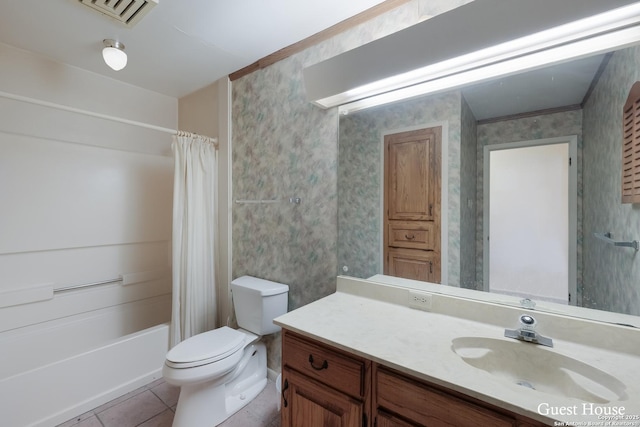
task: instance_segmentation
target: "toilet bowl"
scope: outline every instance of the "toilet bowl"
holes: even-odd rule
[[[286,313],[288,286],[283,284],[247,276],[232,280],[231,287],[239,329],[233,329],[226,326],[191,337],[172,348],[167,354],[163,370],[163,378],[170,384],[181,387],[178,403],[174,417],[173,427],[212,427],[221,423],[247,404],[263,390],[267,382],[266,347],[259,340],[262,335],[274,333],[281,329],[271,321],[277,316]]]

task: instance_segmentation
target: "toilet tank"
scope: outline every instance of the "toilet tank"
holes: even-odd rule
[[[268,335],[279,331],[280,327],[272,323],[273,319],[287,312],[289,287],[285,284],[270,281],[250,276],[243,276],[231,281],[231,289],[238,326],[257,335]]]

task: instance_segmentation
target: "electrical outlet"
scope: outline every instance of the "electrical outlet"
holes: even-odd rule
[[[409,291],[409,307],[412,308],[421,310],[426,311],[430,311],[431,307],[431,300],[432,296],[428,293],[417,291]]]

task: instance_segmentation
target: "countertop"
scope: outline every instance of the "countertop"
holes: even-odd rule
[[[418,310],[407,307],[409,290],[360,280],[339,279],[337,292],[279,317],[273,322],[284,328],[411,375],[527,417],[553,425],[556,420],[571,425],[582,422],[605,426],[606,421],[596,415],[622,411],[626,419],[618,419],[614,425],[640,425],[640,355],[625,350],[633,347],[640,352],[640,331],[578,319],[563,318],[552,314],[534,313],[540,324],[549,323],[545,335],[554,339],[554,349],[539,346],[541,351],[555,352],[579,360],[606,372],[622,381],[626,386],[627,399],[620,401],[592,404],[576,399],[532,390],[496,377],[464,362],[452,349],[452,339],[460,337],[483,337],[518,342],[504,337],[504,328],[516,326],[508,323],[503,325],[495,319],[513,318],[514,323],[521,310],[447,296],[433,295],[433,312]],[[487,322],[436,312],[438,307],[458,307],[467,313],[472,306],[476,317],[485,317]],[[552,323],[563,326],[560,340],[553,335]],[[621,351],[615,343],[616,339],[625,341]],[[580,342],[579,333],[585,334],[587,344]],[[602,339],[594,339],[593,334],[603,334]],[[600,342],[604,347],[594,347],[593,342]],[[566,335],[577,338],[572,340],[562,339]],[[520,343],[527,346],[536,344]]]

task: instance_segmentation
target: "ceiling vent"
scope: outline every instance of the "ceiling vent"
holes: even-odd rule
[[[145,16],[157,4],[159,0],[78,0],[82,3],[114,19],[131,28]]]

